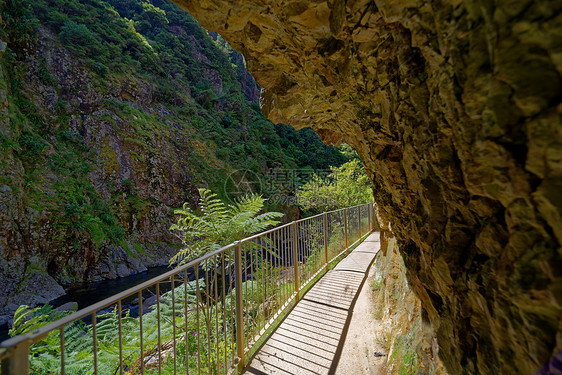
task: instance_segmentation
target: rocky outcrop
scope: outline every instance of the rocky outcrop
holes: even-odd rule
[[[381,213],[390,220],[406,265],[409,283],[422,302],[425,320],[430,322],[437,336],[442,359],[450,373],[533,373],[539,369],[548,372],[549,360],[562,350],[562,104],[562,12],[562,2],[521,0],[513,2],[367,0],[352,2],[338,0],[307,2],[299,1],[173,0],[186,9],[208,29],[219,32],[236,49],[244,54],[247,66],[262,88],[262,109],[273,121],[291,124],[297,127],[312,125],[327,142],[346,141],[358,151],[371,178]]]
[[[377,255],[373,263],[374,279],[371,286],[374,298],[373,303],[376,317],[381,319],[383,330],[382,340],[386,349],[386,367],[388,375],[409,373],[410,374],[422,374],[443,375],[447,374],[438,355],[439,351],[436,337],[427,321],[423,321],[420,301],[415,295],[409,286],[406,276],[405,266],[396,244],[396,240],[389,231],[383,231],[382,236],[381,250]]]
[[[0,65],[0,200],[0,322],[11,316],[20,304],[33,306],[45,303],[66,293],[61,285],[121,277],[144,271],[149,267],[167,265],[169,260],[177,251],[181,241],[168,229],[173,220],[173,210],[186,202],[195,202],[198,194],[189,171],[189,158],[193,147],[180,122],[166,119],[172,113],[164,106],[154,102],[150,84],[133,76],[101,82],[97,75],[73,57],[48,29],[41,28],[34,51],[18,61],[19,69],[26,72],[26,81],[20,86],[21,96],[35,112],[23,113],[9,94],[10,80],[5,68]],[[30,151],[22,152],[12,140],[20,138],[43,143]],[[109,239],[100,217],[114,223],[112,229],[121,231],[121,237]],[[45,128],[33,128],[30,118]],[[84,211],[85,206],[91,207],[95,217]],[[106,236],[96,243],[96,237]],[[33,133],[42,135],[32,139]],[[29,123],[21,120],[26,115]]]

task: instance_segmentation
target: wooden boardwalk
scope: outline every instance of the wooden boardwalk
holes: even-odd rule
[[[375,232],[371,235],[335,267],[317,282],[303,297],[266,342],[247,366],[244,373],[257,375],[270,374],[298,375],[321,374],[334,374],[343,348],[348,327],[353,311],[355,301],[367,276],[369,269],[376,254],[380,250],[379,233]]]

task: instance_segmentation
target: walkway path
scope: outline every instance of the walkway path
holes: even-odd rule
[[[379,232],[372,234],[349,255],[317,282],[305,295],[262,347],[246,368],[245,373],[258,375],[271,374],[298,375],[321,374],[334,374],[342,351],[357,296],[365,280],[372,261],[380,248]]]

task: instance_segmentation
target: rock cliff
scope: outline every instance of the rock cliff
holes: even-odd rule
[[[430,322],[438,338],[441,358],[450,373],[547,373],[562,349],[562,79],[562,3],[558,1],[409,1],[389,0],[329,1],[173,0],[209,29],[218,32],[245,57],[248,68],[262,88],[262,109],[271,120],[299,127],[312,125],[326,142],[346,141],[358,151],[369,174],[382,215],[392,223],[406,266],[409,283],[421,301],[425,320]]]
[[[26,105],[33,108],[29,113],[22,112],[20,102],[26,99],[11,97],[9,87],[16,78],[10,80],[4,67],[0,66],[0,107],[3,111],[0,124],[2,142],[0,181],[0,314],[7,318],[20,304],[34,305],[44,303],[65,293],[60,284],[120,277],[143,271],[152,266],[165,265],[178,248],[178,241],[169,230],[172,209],[197,199],[197,192],[189,172],[186,156],[192,153],[192,146],[185,136],[185,129],[172,123],[166,132],[153,128],[153,135],[141,137],[142,121],[165,121],[164,117],[169,113],[164,106],[154,105],[144,111],[139,106],[152,104],[152,93],[149,85],[135,77],[109,82],[103,89],[95,74],[82,66],[67,50],[59,45],[50,31],[42,28],[34,52],[19,62],[19,68],[25,68],[26,80],[21,87],[27,98]],[[122,96],[130,96],[133,105],[113,101]],[[34,118],[42,125],[22,124],[22,118]],[[118,231],[122,234],[113,241],[108,240],[109,230]],[[48,79],[38,76],[42,70]],[[48,133],[43,137],[36,134]]]

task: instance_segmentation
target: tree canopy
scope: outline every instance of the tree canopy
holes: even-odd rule
[[[315,174],[310,181],[298,189],[296,193],[298,204],[304,211],[311,214],[371,202],[373,198],[370,182],[362,164],[358,159],[354,159],[338,167],[330,167],[331,172],[326,177],[322,177]]]

